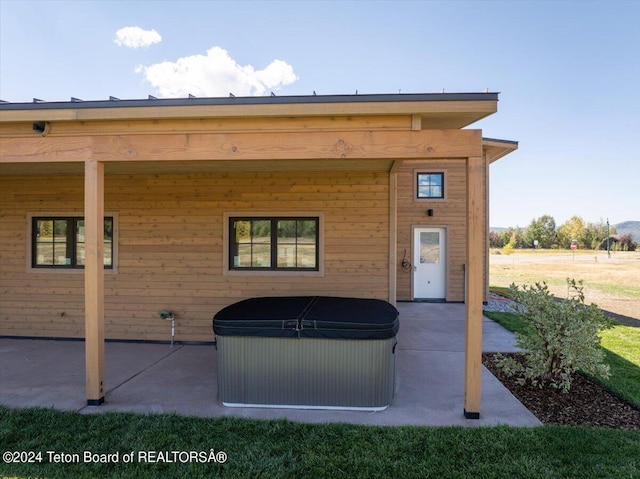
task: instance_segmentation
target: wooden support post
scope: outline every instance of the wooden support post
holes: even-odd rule
[[[87,404],[96,406],[101,404],[104,400],[104,260],[103,256],[104,220],[104,163],[88,159],[85,163],[85,212],[84,216],[85,226],[85,345],[86,367],[86,384]]]
[[[485,182],[484,187],[485,191],[483,195],[484,198],[485,220],[483,232],[484,254],[484,260],[483,273],[484,277],[483,302],[488,302],[489,298],[489,230],[490,220],[489,216],[490,212],[489,203],[490,189],[489,162],[485,154],[483,154],[483,165]]]
[[[484,162],[482,157],[468,157],[467,162],[467,258],[466,265],[467,279],[465,300],[466,308],[465,363],[465,379],[464,416],[469,419],[476,419],[480,418],[481,392],[482,350],[482,310],[484,286],[484,236],[486,216],[484,195],[485,187],[485,181]]]

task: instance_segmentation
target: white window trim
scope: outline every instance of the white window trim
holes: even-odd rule
[[[27,213],[27,228],[26,249],[27,253],[26,258],[26,269],[27,273],[59,274],[84,274],[84,268],[52,268],[42,267],[34,268],[32,265],[33,243],[32,239],[33,229],[33,217],[67,217],[71,218],[84,217],[84,212],[72,211],[46,211],[44,212],[33,212]],[[113,264],[111,269],[104,268],[104,273],[113,275],[118,273],[118,261],[119,251],[118,244],[119,228],[118,213],[109,211],[104,211],[104,217],[113,217]]]
[[[223,215],[223,276],[270,276],[311,277],[324,277],[324,215],[322,212],[306,211],[239,211],[225,212]],[[231,217],[273,218],[271,217],[318,217],[318,271],[298,271],[286,270],[282,271],[238,270],[230,269],[229,246],[230,237],[229,226],[229,222]]]

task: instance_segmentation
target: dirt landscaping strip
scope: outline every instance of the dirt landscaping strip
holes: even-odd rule
[[[589,426],[622,429],[640,429],[640,410],[631,405],[584,376],[578,375],[568,393],[563,393],[559,390],[547,389],[542,389],[528,385],[520,385],[515,377],[509,377],[497,367],[494,361],[495,353],[484,353],[483,358],[483,363],[502,383],[517,398],[544,424]],[[511,356],[517,359],[522,358],[521,354],[514,353],[502,355]]]

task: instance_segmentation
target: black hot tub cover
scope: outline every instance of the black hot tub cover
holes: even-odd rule
[[[222,309],[213,317],[213,328],[216,335],[225,336],[290,337],[354,339],[385,339],[396,336],[399,328],[398,311],[394,306],[384,300],[317,296],[295,296],[291,297],[275,297],[253,298],[241,301]]]

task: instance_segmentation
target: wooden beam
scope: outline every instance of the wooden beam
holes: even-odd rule
[[[113,136],[94,137],[93,155],[99,161],[135,161],[228,160],[319,159],[413,159],[436,158],[460,158],[482,154],[481,130],[422,130],[418,131],[383,131],[254,133],[190,134]]]
[[[408,130],[411,126],[411,117],[407,115],[377,115],[371,116],[290,117],[255,117],[233,118],[182,118],[161,120],[155,119],[134,120],[70,121],[47,122],[51,127],[48,136],[77,137],[113,135],[154,134],[170,134],[178,132],[186,134],[202,133],[249,132],[317,131]],[[0,137],[14,138],[19,137],[31,138],[35,136],[32,123],[22,122],[18,123],[0,123]]]
[[[482,309],[484,285],[484,242],[483,237],[485,229],[485,175],[484,160],[482,156],[468,158],[467,163],[467,238],[466,287],[465,301],[466,307],[465,362],[465,379],[464,412],[465,418],[476,419],[480,418],[481,395],[482,349],[482,322],[483,314]]]
[[[104,257],[103,253],[104,223],[104,163],[91,160],[85,163],[85,307],[85,345],[86,367],[86,392],[88,405],[100,405],[104,400]]]
[[[92,137],[53,137],[49,136],[45,137],[33,135],[33,137],[7,138],[0,138],[0,164],[5,163],[53,162],[82,162],[91,158],[92,144]]]
[[[223,133],[120,135],[88,137],[68,137],[0,138],[0,163],[47,162],[73,162],[91,160],[108,162],[145,161],[178,161],[313,160],[393,159],[462,158],[482,155],[481,130],[432,130],[406,131],[345,131]]]

